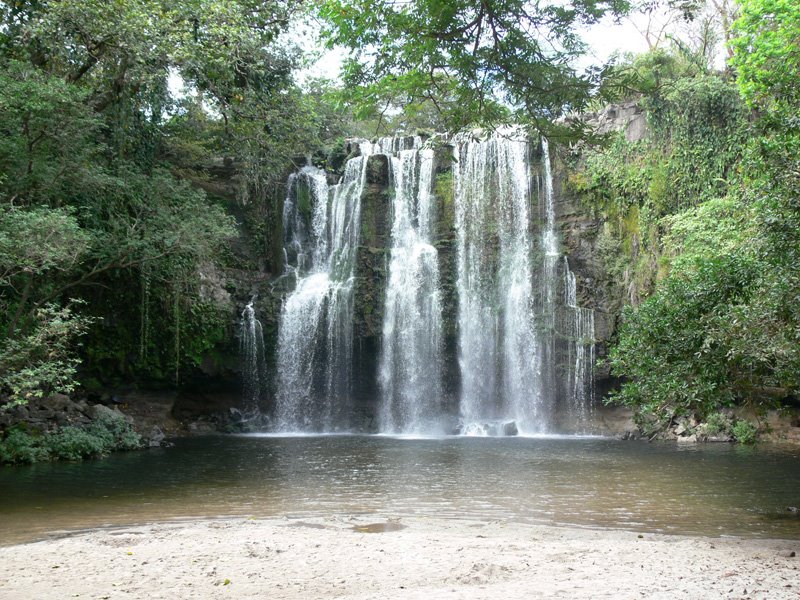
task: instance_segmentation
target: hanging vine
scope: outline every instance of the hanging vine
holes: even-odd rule
[[[180,285],[176,285],[174,289],[174,306],[173,310],[174,318],[174,342],[175,364],[175,384],[178,385],[180,381],[180,373],[181,339],[181,312],[180,301],[181,297],[180,290]]]
[[[141,289],[140,312],[140,338],[139,357],[142,364],[148,359],[150,340],[150,303],[151,273],[146,263],[140,270],[140,283]]]

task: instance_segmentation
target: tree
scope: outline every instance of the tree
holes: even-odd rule
[[[800,68],[800,7],[794,2],[783,0],[743,0],[740,4],[740,17],[734,24],[734,56],[732,62],[742,96],[758,113],[755,129],[756,133],[748,156],[746,172],[749,198],[757,214],[758,235],[753,246],[762,263],[760,288],[752,303],[742,309],[730,324],[728,338],[735,341],[734,354],[754,364],[768,366],[773,384],[787,393],[800,393],[800,123],[797,116],[800,111],[800,92],[797,85]]]
[[[228,261],[227,241],[236,233],[225,203],[246,202],[244,212],[254,223],[279,221],[276,197],[295,156],[307,152],[316,140],[316,122],[291,73],[299,63],[297,50],[279,38],[301,1],[139,0],[35,0],[0,4],[0,309],[0,354],[23,357],[42,328],[42,312],[67,310],[73,297],[87,301],[80,312],[93,319],[87,331],[82,355],[91,359],[92,375],[107,379],[118,375],[166,380],[183,365],[197,363],[212,346],[224,340],[229,308],[209,301],[202,292],[203,276]],[[224,157],[237,157],[238,183],[235,198],[216,198],[205,166]],[[169,94],[169,77],[180,76],[189,91],[183,101]],[[0,394],[12,391],[6,375]],[[66,378],[56,387],[68,390]]]
[[[350,101],[364,109],[375,112],[386,99],[402,98],[401,103],[432,102],[446,115],[446,124],[455,129],[471,124],[492,125],[513,121],[530,124],[555,132],[551,121],[570,110],[581,110],[596,85],[599,72],[580,74],[572,64],[584,47],[575,31],[578,26],[593,23],[607,13],[619,14],[628,7],[624,0],[578,0],[567,5],[555,2],[534,3],[526,0],[419,0],[397,1],[356,0],[325,0],[318,11],[326,24],[325,34],[329,44],[350,47],[351,55],[343,70]]]
[[[92,319],[76,313],[71,306],[60,308],[55,305],[48,305],[36,311],[35,322],[28,335],[7,340],[5,344],[0,345],[0,389],[4,388],[9,391],[12,403],[21,404],[35,397],[42,397],[55,392],[68,393],[76,388],[75,376],[79,362],[76,345],[78,339],[85,334]]]
[[[796,132],[798,125],[791,117],[795,116],[800,105],[800,91],[797,84],[797,77],[800,70],[800,40],[797,35],[800,28],[800,5],[790,0],[743,0],[740,4],[741,17],[734,23],[735,38],[732,42],[735,54],[732,62],[737,74],[737,80],[743,96],[754,106],[781,120]]]
[[[755,111],[748,115],[746,137],[742,137],[741,125],[726,129],[718,119],[733,115],[730,93],[720,84],[692,88],[704,90],[702,104],[684,96],[675,115],[652,128],[655,137],[671,136],[673,145],[686,125],[712,142],[713,152],[703,152],[703,144],[696,142],[680,157],[696,180],[713,179],[709,174],[733,175],[725,186],[708,185],[710,198],[697,189],[693,196],[702,202],[695,207],[661,221],[669,234],[661,239],[671,259],[670,272],[638,310],[628,310],[609,360],[616,374],[627,379],[615,400],[634,407],[645,422],[652,420],[663,427],[676,415],[692,412],[705,416],[717,409],[720,404],[740,403],[763,407],[800,393],[800,131],[797,116],[800,106],[796,80],[800,61],[800,10],[795,3],[778,0],[745,0],[740,3],[741,16],[734,25],[732,64],[741,98]],[[735,157],[734,169],[719,170],[719,157]],[[680,197],[686,195],[679,178],[669,178]],[[696,109],[706,107],[704,119]],[[687,85],[674,86],[677,93]]]

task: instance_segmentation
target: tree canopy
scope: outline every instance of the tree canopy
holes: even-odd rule
[[[628,8],[626,0],[580,0],[566,4],[558,2],[531,2],[527,0],[456,0],[449,2],[429,0],[378,1],[374,0],[325,0],[319,10],[326,23],[325,34],[329,44],[346,46],[352,51],[343,75],[350,98],[366,114],[384,109],[387,101],[410,105],[430,102],[444,115],[447,124],[452,130],[475,124],[492,126],[511,121],[536,124],[540,129],[552,129],[552,121],[566,111],[583,109],[599,79],[600,68],[584,74],[575,69],[574,59],[585,49],[577,30],[579,26],[594,23],[605,14],[620,14]]]
[[[280,39],[301,3],[289,1],[73,1],[31,0],[0,5],[0,299],[2,335],[0,361],[0,393],[26,389],[28,394],[68,390],[75,365],[68,340],[87,335],[83,353],[92,357],[93,376],[177,378],[181,365],[197,362],[203,353],[225,338],[230,308],[209,303],[201,293],[201,273],[229,259],[227,245],[235,230],[227,201],[248,203],[243,216],[255,222],[276,217],[276,183],[284,180],[293,156],[317,144],[315,115],[294,82],[292,72],[300,63],[298,49]],[[236,157],[243,176],[232,200],[207,194],[208,165],[225,157]],[[49,379],[31,375],[29,385],[9,385],[33,345],[42,357],[50,347],[53,363],[42,371]],[[73,334],[56,344],[57,323],[74,323]],[[170,92],[170,81],[184,84],[183,95]]]

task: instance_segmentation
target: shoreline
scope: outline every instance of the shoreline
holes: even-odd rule
[[[695,537],[567,526],[524,524],[506,521],[473,521],[427,517],[381,518],[375,515],[340,517],[247,519],[243,518],[194,519],[76,531],[38,541],[0,547],[0,599],[121,598],[353,598],[599,598],[638,597],[657,598],[800,598],[800,557],[800,540],[724,537]]]

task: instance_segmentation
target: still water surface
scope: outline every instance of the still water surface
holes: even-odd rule
[[[103,460],[0,469],[0,545],[30,540],[74,529],[184,518],[231,516],[277,516],[304,517],[352,514],[385,517],[432,516],[618,528],[664,533],[800,538],[800,518],[786,510],[790,506],[800,507],[800,452],[710,444],[687,447],[593,438],[477,438],[403,439],[375,436],[272,437],[255,435],[210,437],[178,440],[173,448],[117,454]]]

